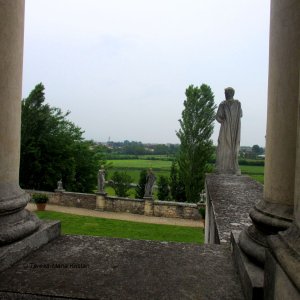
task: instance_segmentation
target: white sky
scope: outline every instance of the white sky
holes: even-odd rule
[[[214,92],[216,105],[224,100],[224,87],[233,86],[236,91],[235,98],[241,101],[243,110],[241,146],[258,144],[264,147],[265,137],[268,65],[269,21],[269,0],[97,0],[26,0],[23,97],[27,96],[37,83],[42,81],[46,88],[46,101],[51,105],[72,111],[68,118],[84,130],[86,138],[105,142],[109,138],[114,141],[133,140],[145,142],[168,143],[179,143],[175,131],[179,129],[179,122],[185,97],[185,89],[191,84],[195,85],[208,84]],[[216,144],[220,125],[216,124],[213,139]]]

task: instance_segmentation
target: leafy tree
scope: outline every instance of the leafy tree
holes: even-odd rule
[[[82,141],[80,142],[76,142],[74,146],[74,152],[75,170],[74,179],[70,185],[69,190],[73,191],[77,191],[85,193],[94,192],[97,181],[97,177],[99,166],[105,165],[104,161],[98,157],[93,150],[91,150],[93,144],[89,141]]]
[[[169,194],[170,196],[169,182],[168,177],[161,175],[163,176],[159,176],[157,184],[158,188],[158,199],[161,200],[168,200],[170,199]]]
[[[147,175],[147,171],[146,170],[142,170],[140,173],[139,181],[138,184],[135,189],[135,198],[138,199],[143,199],[145,192],[145,188]]]
[[[213,124],[215,117],[215,109],[214,96],[209,86],[203,83],[200,87],[195,87],[191,84],[186,90],[186,99],[184,102],[184,109],[182,113],[182,117],[179,121],[181,127],[177,133],[177,135],[181,142],[178,161],[179,165],[179,171],[185,187],[186,197],[188,202],[198,202],[200,191],[203,189],[205,173],[210,170],[208,162],[212,158],[213,150],[213,144],[211,140],[211,136],[213,132]]]
[[[260,155],[264,153],[264,149],[258,145],[253,145],[252,149],[252,153],[254,153],[256,155]]]
[[[170,174],[170,188],[171,196],[173,200],[181,202],[185,202],[186,201],[185,188],[184,184],[178,169],[176,160],[173,160],[171,167]]]
[[[91,148],[91,142],[84,141],[82,137],[83,133],[81,129],[67,119],[69,112],[63,113],[59,108],[51,107],[45,103],[44,85],[40,82],[32,91],[27,98],[22,100],[21,146],[20,165],[20,183],[22,187],[35,189],[53,191],[57,186],[57,180],[62,179],[65,188],[70,191],[86,192],[90,192],[95,188],[96,184],[98,160]]]
[[[113,182],[112,186],[115,191],[116,195],[120,196],[121,197],[128,197],[129,195],[130,183],[131,185],[132,179],[130,175],[129,175],[125,172],[121,172],[115,171],[112,176],[111,179]]]
[[[142,155],[146,153],[145,149],[142,143],[140,142],[136,142],[134,141],[130,142],[127,140],[125,141],[124,142],[124,146],[122,152],[122,153],[130,155]]]

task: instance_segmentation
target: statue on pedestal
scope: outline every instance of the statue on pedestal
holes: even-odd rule
[[[55,192],[64,192],[65,191],[63,187],[62,179],[60,179],[57,183],[57,190],[56,188]]]
[[[238,164],[238,155],[240,146],[240,142],[241,120],[242,114],[241,103],[233,98],[235,92],[233,88],[229,87],[225,89],[225,96],[226,100],[222,102],[219,106],[216,116],[216,120],[221,124],[218,140],[217,152],[216,159],[216,172],[222,174],[231,174],[240,175],[241,173]]]
[[[145,189],[145,192],[144,197],[152,197],[153,187],[156,180],[156,178],[153,172],[152,173],[152,169],[150,168],[147,173]]]
[[[105,170],[103,166],[101,166],[101,168],[98,173],[98,192],[103,193],[105,193],[104,189],[105,181]]]

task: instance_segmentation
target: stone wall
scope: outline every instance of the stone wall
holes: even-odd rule
[[[159,217],[179,218],[199,220],[202,219],[199,209],[201,207],[205,208],[205,204],[197,204],[176,202],[164,201],[154,201],[151,205],[151,211],[147,211],[147,215],[151,215]],[[39,193],[48,194],[50,204],[89,209],[98,209],[100,210],[96,203],[97,194],[91,194],[67,192],[48,192],[31,190],[27,190],[28,194]],[[103,196],[103,202],[101,205],[101,210],[115,212],[124,212],[145,215],[145,199],[136,199],[107,196]]]
[[[132,199],[128,198],[116,197],[107,196],[106,198],[105,205],[105,211],[120,212],[124,212],[138,214],[144,214],[144,200],[138,199]]]
[[[215,174],[208,174],[206,177],[206,215],[205,238],[205,243],[215,244],[230,243],[231,231],[241,231],[252,224],[249,214],[250,211],[259,200],[262,199],[263,193],[263,185],[254,180],[248,176],[225,175]]]
[[[60,201],[59,205],[75,207],[89,209],[95,209],[96,207],[96,195],[92,194],[81,193],[63,192],[59,192],[60,196]]]
[[[47,194],[49,198],[49,204],[59,205],[69,207],[75,207],[89,209],[95,209],[96,207],[96,195],[94,194],[79,193],[67,192],[48,192],[31,190],[27,190],[28,194],[38,193]]]
[[[154,204],[154,210],[153,214],[154,216],[163,217],[180,218],[187,219],[192,219],[197,220],[201,219],[201,215],[199,213],[199,205],[195,204],[189,203],[171,202],[167,201],[155,201]],[[201,205],[200,206],[206,207],[205,206],[205,204]]]

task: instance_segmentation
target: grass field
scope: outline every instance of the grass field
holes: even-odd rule
[[[62,227],[62,234],[87,235],[107,237],[126,238],[140,240],[151,240],[175,242],[197,243],[199,244],[203,243],[204,235],[203,228],[175,226],[167,225],[150,224],[134,222],[115,220],[106,219],[94,217],[88,217],[62,213],[49,211],[41,211],[36,214],[42,219],[60,220]]]
[[[172,162],[171,161],[159,160],[133,159],[135,160],[109,160],[107,161],[113,164],[113,168],[108,172],[108,179],[110,179],[114,171],[125,171],[132,177],[133,181],[133,183],[138,183],[141,170],[145,169],[146,170],[150,168],[153,170],[157,178],[162,175],[165,176],[169,177],[170,173],[170,170]]]
[[[171,167],[172,161],[158,160],[134,159],[136,160],[109,160],[108,162],[114,163],[113,164],[114,168],[118,168],[139,169],[146,169],[151,168],[154,170],[164,170],[169,171]]]
[[[242,165],[240,166],[242,174],[249,175],[249,176],[263,184],[264,182],[264,166],[250,166]]]
[[[109,172],[109,179],[114,171],[126,171],[133,179],[133,183],[137,183],[139,179],[140,171],[144,169],[152,168],[157,178],[162,175],[169,177],[172,161],[160,160],[133,159],[135,160],[111,160],[107,161],[113,163],[113,168]],[[242,174],[248,175],[259,182],[264,183],[264,166],[256,166],[242,165],[240,166]]]

